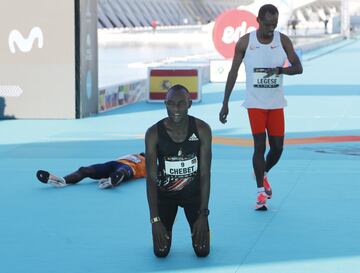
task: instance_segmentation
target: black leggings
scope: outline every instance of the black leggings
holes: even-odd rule
[[[100,164],[96,164],[89,166],[85,167],[81,167],[76,171],[70,174],[65,176],[64,178],[67,184],[74,184],[79,182],[85,178],[89,178],[97,180],[110,177],[111,174],[115,172],[124,172],[125,176],[123,181],[127,181],[133,177],[133,172],[131,168],[127,165],[123,163],[115,161],[110,161],[105,163]]]
[[[195,223],[198,218],[198,211],[200,207],[200,198],[199,197],[189,200],[182,201],[178,201],[171,199],[163,198],[159,198],[158,205],[159,216],[167,231],[170,238],[167,247],[165,251],[160,249],[155,242],[153,239],[154,253],[157,257],[166,257],[170,251],[172,234],[172,229],[177,213],[179,206],[183,208],[192,233],[194,223]],[[209,226],[207,222],[208,228],[208,235],[205,241],[202,245],[206,245],[204,248],[200,248],[194,244],[195,239],[193,236],[192,239],[193,249],[198,257],[204,257],[208,255],[210,251],[210,237]]]
[[[254,143],[253,166],[256,178],[257,183],[257,187],[263,187],[263,182],[264,172],[268,172],[279,160],[281,156],[283,150],[284,136],[269,136],[269,141],[270,149],[266,157],[266,161],[264,157],[266,149],[266,133],[253,134]]]

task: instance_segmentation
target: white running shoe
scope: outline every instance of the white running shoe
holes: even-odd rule
[[[125,178],[125,174],[123,172],[119,171],[111,174],[109,178],[105,178],[100,180],[98,186],[101,189],[105,189],[115,187],[119,185]]]
[[[267,201],[268,197],[266,193],[264,192],[259,192],[257,195],[256,201],[255,210],[267,210],[266,199]]]
[[[101,189],[105,189],[113,187],[112,182],[111,184],[111,179],[109,178],[104,178],[100,180],[98,184],[98,187]]]
[[[48,184],[50,184],[54,186],[59,188],[67,186],[65,179],[61,177],[50,176],[50,179],[48,180]]]
[[[53,175],[46,171],[42,170],[38,170],[36,175],[39,181],[46,184],[50,184],[56,187],[63,187],[67,186],[65,179],[62,177],[58,177]]]

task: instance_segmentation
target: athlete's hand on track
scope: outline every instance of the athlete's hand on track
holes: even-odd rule
[[[227,116],[229,112],[228,105],[229,104],[223,104],[223,105],[220,111],[219,115],[219,119],[221,123],[225,124],[227,121]]]
[[[169,246],[170,237],[165,227],[161,221],[152,224],[152,231],[154,242],[159,249],[165,251]]]
[[[209,230],[207,216],[199,216],[199,217],[194,224],[192,233],[193,241],[195,247],[204,248],[209,245]]]

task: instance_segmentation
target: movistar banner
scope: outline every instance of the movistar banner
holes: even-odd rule
[[[92,97],[92,92],[97,91],[97,66],[93,67],[96,73],[91,69],[86,69],[91,65],[85,61],[97,60],[96,24],[94,30],[86,30],[94,27],[92,22],[86,23],[80,28],[82,20],[97,20],[96,9],[96,0],[59,1],[55,0],[1,0],[0,7],[2,14],[0,29],[0,118],[74,118],[88,115],[91,109],[81,108],[83,96],[80,95],[80,90],[83,86],[88,87],[87,96]],[[83,9],[85,15],[79,18]],[[82,54],[88,59],[83,60]],[[89,74],[88,78],[82,74]],[[81,31],[86,28],[83,35]],[[75,50],[77,45],[80,50]]]

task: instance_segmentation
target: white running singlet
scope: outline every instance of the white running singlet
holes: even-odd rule
[[[247,47],[243,61],[245,66],[246,76],[246,84],[245,99],[243,105],[246,108],[275,109],[284,108],[287,104],[283,91],[283,75],[273,75],[268,78],[264,78],[266,68],[274,68],[283,66],[287,58],[287,56],[282,46],[280,35],[279,31],[274,31],[274,34],[272,42],[268,44],[263,44],[259,42],[256,35],[256,30],[250,33],[248,46]]]

